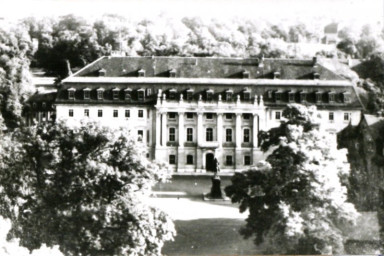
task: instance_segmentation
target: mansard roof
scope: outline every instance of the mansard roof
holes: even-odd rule
[[[114,78],[121,78],[138,77],[141,70],[145,70],[145,77],[170,78],[170,73],[174,71],[177,78],[181,78],[242,79],[273,79],[275,71],[280,73],[279,79],[286,80],[304,80],[313,79],[314,73],[320,74],[320,80],[344,80],[342,77],[326,68],[314,59],[268,59],[246,58],[229,58],[207,57],[113,57],[103,57],[88,65],[62,82],[73,81],[78,77],[99,77],[99,70],[105,70],[105,77]],[[249,78],[244,76],[244,72],[249,73]]]

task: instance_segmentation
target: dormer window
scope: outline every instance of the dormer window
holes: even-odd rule
[[[343,95],[343,102],[345,103],[349,103],[350,101],[350,93],[348,92],[344,92]]]
[[[90,99],[90,89],[89,88],[85,88],[83,91],[83,98],[86,99]]]
[[[322,101],[322,92],[318,91],[316,93],[316,101],[317,103],[321,103]]]
[[[212,101],[213,99],[213,91],[214,90],[210,89],[206,91],[206,100],[208,101]]]
[[[144,89],[139,89],[137,92],[138,97],[138,101],[144,101],[145,96],[144,93]]]
[[[130,101],[131,99],[131,89],[128,88],[124,90],[125,96],[124,94],[124,98],[126,101]]]
[[[75,91],[77,91],[73,88],[69,88],[68,91],[68,98],[69,100],[73,100],[75,97]]]
[[[289,97],[289,102],[295,102],[296,101],[295,97],[296,93],[295,91],[290,91],[288,95]]]
[[[104,89],[103,88],[99,88],[98,90],[97,88],[97,99],[99,100],[103,100],[104,96]]]
[[[313,78],[316,79],[320,79],[320,74],[316,72],[313,73]]]
[[[98,71],[98,75],[103,77],[106,76],[106,70],[105,69],[101,69]]]
[[[280,72],[276,71],[275,73],[274,71],[274,79],[280,79]]]
[[[278,102],[282,100],[282,95],[283,91],[279,90],[275,92],[275,100]]]
[[[147,88],[146,91],[146,96],[150,96],[152,93],[152,89],[151,88]]]
[[[242,75],[243,73],[243,79],[249,79],[250,78],[250,74],[249,71],[243,71]]]
[[[230,101],[232,101],[233,93],[233,91],[231,90],[227,90],[225,93],[225,100],[229,102]]]
[[[175,100],[176,98],[176,89],[171,89],[169,92],[169,99],[171,100]]]
[[[331,103],[335,102],[335,93],[333,92],[329,92],[328,95],[329,103]]]
[[[113,100],[118,100],[119,99],[119,95],[120,89],[116,88],[115,87],[112,91],[113,96]]]
[[[42,108],[45,109],[46,107],[46,103],[44,101],[42,104]]]
[[[193,92],[195,92],[191,89],[188,89],[186,93],[186,97],[188,101],[191,101],[193,98]]]
[[[32,105],[35,110],[37,108],[37,104],[34,102]]]
[[[173,69],[169,71],[169,77],[174,78],[176,77],[176,71],[177,70]]]
[[[305,91],[301,91],[300,94],[300,101],[301,103],[305,103],[307,100],[307,92]]]
[[[268,98],[271,99],[273,98],[273,91],[271,90],[270,89],[267,93]]]
[[[138,76],[141,77],[145,77],[145,70],[141,69],[138,71]]]
[[[249,101],[250,99],[250,93],[249,89],[245,89],[247,90],[243,91],[243,100],[245,101]]]

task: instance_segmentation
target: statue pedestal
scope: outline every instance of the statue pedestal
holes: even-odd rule
[[[227,201],[231,199],[225,196],[225,192],[221,189],[221,180],[219,176],[219,175],[216,174],[211,178],[212,184],[210,193],[204,193],[203,195],[203,199],[207,201],[208,200],[214,200],[223,201],[221,200]]]

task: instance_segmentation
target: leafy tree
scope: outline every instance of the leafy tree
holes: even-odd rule
[[[349,171],[349,166],[346,162],[346,151],[337,149],[336,140],[326,133],[319,129],[316,120],[316,110],[312,108],[308,109],[301,105],[293,104],[284,109],[283,116],[288,119],[278,128],[263,135],[262,150],[274,149],[265,161],[259,163],[246,172],[235,174],[232,179],[232,184],[226,188],[227,195],[231,197],[233,203],[239,203],[241,212],[249,210],[246,226],[241,230],[241,234],[247,238],[254,236],[255,244],[263,244],[266,253],[291,254],[316,254],[343,253],[343,246],[344,238],[343,227],[355,224],[357,213],[353,205],[347,202],[345,182]]]
[[[48,124],[20,129],[8,134],[0,143],[0,214],[12,220],[12,228],[9,233],[10,238],[20,238],[20,245],[32,250],[39,248],[44,243],[48,246],[59,245],[62,252],[66,255],[160,255],[164,242],[172,239],[175,231],[172,221],[165,213],[146,204],[145,199],[155,182],[168,178],[168,174],[163,165],[153,163],[146,159],[144,146],[133,139],[127,130],[113,130],[100,127],[92,123],[85,123],[80,127],[67,127],[63,122]]]

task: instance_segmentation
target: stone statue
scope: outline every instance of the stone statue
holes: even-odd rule
[[[218,160],[215,157],[214,159],[214,164],[215,168],[214,171],[214,175],[212,178],[212,185],[210,195],[211,198],[215,199],[219,199],[223,198],[223,194],[221,188],[221,182],[218,172],[220,172],[220,169]]]
[[[220,171],[220,165],[217,159],[215,158],[214,159],[214,163],[215,169],[214,172],[216,176]]]

